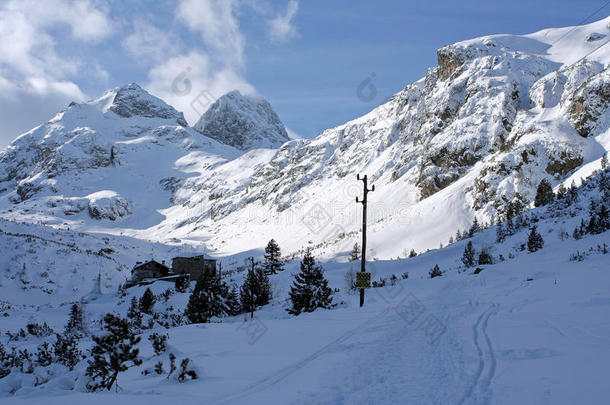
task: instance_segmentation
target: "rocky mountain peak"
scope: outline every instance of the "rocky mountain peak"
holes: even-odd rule
[[[188,125],[182,113],[177,110],[160,99],[152,95],[135,83],[131,83],[109,91],[101,97],[93,102],[101,107],[104,112],[111,111],[123,118],[138,117],[167,119],[176,121],[178,125],[186,127]]]
[[[214,102],[195,125],[194,129],[206,136],[228,145],[232,146],[243,151],[260,148],[276,148],[290,140],[282,122],[268,101],[259,96],[242,94],[235,90],[224,95]]]

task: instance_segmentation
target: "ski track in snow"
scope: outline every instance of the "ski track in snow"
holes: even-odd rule
[[[490,317],[498,312],[498,304],[492,304],[489,308],[481,313],[473,327],[473,342],[479,357],[479,365],[473,381],[467,392],[459,403],[459,405],[470,403],[491,403],[491,383],[495,374],[497,363],[491,339],[487,331],[488,322]],[[483,396],[482,401],[474,401],[479,395]],[[481,345],[481,335],[484,341]]]
[[[225,395],[221,398],[214,399],[209,402],[211,404],[228,404],[245,397],[265,390],[280,382],[292,374],[303,368],[330,350],[334,346],[339,345],[358,333],[365,325],[369,325],[372,320],[381,318],[384,313],[389,311],[386,309],[361,323],[344,333],[336,339],[332,341],[313,353],[299,361],[293,364],[283,368],[238,391],[227,396]]]

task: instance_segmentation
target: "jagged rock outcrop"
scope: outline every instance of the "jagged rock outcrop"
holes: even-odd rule
[[[290,140],[283,124],[269,102],[260,96],[252,95],[242,95],[239,91],[235,90],[224,95],[214,102],[194,126],[196,130],[208,137],[243,151],[258,148],[278,148],[284,143]]]

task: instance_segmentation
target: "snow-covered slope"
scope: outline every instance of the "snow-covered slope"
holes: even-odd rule
[[[145,229],[164,220],[159,210],[172,206],[173,191],[188,177],[198,175],[203,169],[232,159],[241,154],[235,149],[206,137],[186,126],[182,114],[134,84],[109,91],[98,99],[82,104],[72,104],[48,122],[19,137],[0,153],[0,204],[7,212],[18,211],[9,217],[18,218],[20,213],[28,216],[30,222],[47,221],[56,224],[65,222],[86,224],[87,231],[94,229],[101,223],[108,223],[125,228]]]
[[[380,258],[396,257],[413,248],[420,251],[445,243],[458,229],[465,230],[475,216],[483,223],[502,215],[508,202],[531,203],[538,183],[545,177],[555,186],[581,171],[599,167],[599,159],[607,151],[610,93],[608,27],[610,17],[588,25],[545,30],[529,35],[492,35],[443,47],[438,52],[438,66],[366,115],[307,140],[286,141],[285,130],[266,101],[232,92],[218,100],[204,115],[196,127],[209,137],[184,126],[181,114],[131,84],[122,97],[116,89],[92,103],[71,106],[48,123],[18,138],[0,156],[0,167],[6,175],[0,179],[0,216],[23,221],[44,221],[50,224],[67,223],[76,230],[118,233],[159,241],[202,241],[219,254],[229,254],[260,247],[271,238],[278,240],[288,254],[309,245],[330,256],[348,250],[357,239],[361,206],[353,201],[362,190],[355,173],[366,174],[377,189],[369,195],[369,244]]]
[[[0,398],[10,398],[11,403],[121,403],[165,404],[169,401],[221,404],[278,403],[313,404],[373,403],[378,404],[416,403],[429,404],[603,404],[610,394],[606,374],[610,351],[608,246],[610,242],[610,231],[575,239],[565,235],[589,216],[589,207],[608,203],[610,194],[610,169],[549,206],[538,208],[513,219],[512,234],[499,244],[495,227],[476,233],[473,237],[410,259],[372,261],[367,264],[375,281],[386,280],[386,286],[367,290],[364,308],[358,306],[358,295],[347,290],[344,275],[359,264],[340,260],[323,263],[331,287],[341,289],[334,294],[335,308],[292,317],[285,312],[288,289],[299,262],[289,262],[286,270],[272,277],[274,301],[255,312],[255,317],[224,317],[212,323],[163,328],[165,314],[178,314],[186,306],[188,293],[167,292],[168,284],[159,282],[150,286],[158,298],[154,308],[160,315],[152,328],[143,330],[139,349],[143,364],[119,374],[120,392],[86,394],[85,359],[72,371],[57,365],[35,368],[32,373],[23,373],[16,369],[0,381]],[[59,332],[65,324],[69,306],[13,307],[4,305],[1,331],[14,333],[28,323],[44,321]],[[126,296],[109,291],[84,306],[86,326],[90,334],[99,334],[99,319],[109,310],[124,316],[132,297],[141,297],[146,286],[129,289]],[[199,378],[179,384],[174,376],[169,379],[169,352],[179,360],[189,357]],[[477,252],[487,251],[495,263],[479,266],[478,274],[461,263],[462,252],[469,241]],[[0,339],[5,346],[33,352],[43,342],[54,338],[30,336],[9,342],[4,333]],[[533,254],[522,248],[533,224],[544,238],[544,247]],[[156,356],[147,337],[152,333],[169,334],[167,351]],[[429,272],[437,263],[444,275],[430,279]],[[90,335],[78,342],[83,351],[92,346]],[[230,282],[240,282],[244,272],[232,273]],[[165,371],[159,376],[152,369],[160,361]]]
[[[377,190],[369,196],[370,242],[381,257],[395,257],[412,248],[419,250],[434,247],[446,242],[458,229],[465,229],[476,215],[481,222],[490,221],[503,213],[508,202],[532,203],[537,184],[545,177],[556,185],[580,167],[599,160],[606,150],[602,139],[608,128],[608,67],[610,49],[599,35],[609,35],[608,18],[586,26],[546,30],[530,35],[493,35],[444,47],[438,51],[439,66],[429,70],[426,77],[408,86],[389,101],[362,117],[324,132],[315,139],[287,142],[268,162],[253,169],[249,178],[238,187],[221,182],[216,175],[189,179],[196,187],[215,189],[214,199],[200,193],[189,197],[189,204],[206,207],[193,225],[177,229],[165,227],[166,232],[185,236],[205,230],[209,245],[218,251],[235,252],[245,246],[253,246],[252,234],[262,235],[259,244],[273,237],[292,250],[311,244],[338,242],[328,249],[331,253],[349,249],[359,228],[360,206],[353,202],[362,189],[354,174],[368,174]],[[249,166],[252,155],[236,159]]]
[[[213,103],[194,126],[196,130],[208,137],[229,145],[243,151],[259,148],[277,148],[290,139],[284,126],[268,101],[258,95],[242,95],[239,91],[235,90],[224,95]]]

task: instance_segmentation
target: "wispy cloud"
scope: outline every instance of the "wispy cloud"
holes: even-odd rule
[[[293,38],[297,35],[297,30],[293,22],[293,20],[298,10],[298,0],[290,0],[287,6],[285,14],[279,14],[274,18],[269,21],[269,32],[270,36],[274,41],[281,42],[286,42]]]
[[[55,38],[51,35],[53,30],[69,29],[70,40],[82,43],[96,43],[112,35],[112,25],[105,11],[87,0],[72,1],[60,0],[50,0],[42,2],[30,0],[9,0],[0,4],[0,85],[0,107],[3,111],[0,130],[0,144],[10,138],[40,122],[40,113],[49,116],[56,112],[58,103],[65,104],[72,100],[83,100],[85,96],[72,77],[78,73],[82,63],[78,58],[68,57],[58,51]]]

